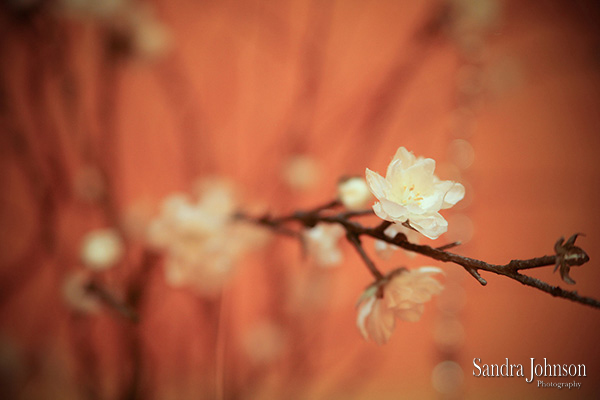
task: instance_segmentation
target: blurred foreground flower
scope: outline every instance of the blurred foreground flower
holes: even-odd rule
[[[320,171],[318,163],[314,158],[307,155],[296,155],[289,158],[285,164],[282,172],[284,181],[293,189],[299,191],[303,191],[311,189],[318,183]]]
[[[362,177],[352,177],[341,181],[338,185],[338,196],[343,205],[350,210],[360,210],[366,208],[372,200],[372,196],[368,186]]]
[[[136,2],[128,0],[59,0],[55,6],[57,14],[68,18],[83,21],[97,22],[110,28],[111,35],[111,50],[116,50],[127,56],[136,56],[143,59],[151,60],[163,55],[169,48],[172,42],[169,29],[157,18],[150,3],[144,2]]]
[[[465,190],[462,184],[451,181],[442,181],[434,175],[435,163],[434,159],[416,158],[412,152],[407,151],[404,147],[400,147],[388,167],[385,178],[367,168],[366,175],[370,189],[379,201],[372,207],[377,216],[385,220],[397,223],[408,223],[419,232],[432,239],[436,239],[447,230],[448,225],[446,220],[439,214],[439,210],[450,208],[464,197]]]
[[[208,295],[217,293],[232,273],[236,262],[246,250],[263,243],[266,236],[264,231],[256,227],[233,219],[236,205],[232,187],[223,181],[215,180],[207,180],[199,183],[195,197],[184,194],[175,194],[164,200],[160,216],[150,223],[147,239],[151,245],[166,252],[167,257],[165,268],[167,282],[174,286],[190,286],[196,288],[200,293]]]
[[[111,228],[94,230],[84,236],[81,249],[81,258],[84,265],[90,269],[95,270],[105,270],[115,265],[122,258],[124,251],[124,246],[122,238],[116,230]]]
[[[268,364],[277,360],[283,353],[287,344],[287,339],[283,330],[279,325],[269,321],[262,321],[246,331],[242,338],[242,347],[248,357],[252,363],[257,365]]]
[[[321,223],[310,229],[307,229],[304,233],[304,237],[308,253],[312,257],[318,265],[325,267],[334,266],[342,262],[343,255],[338,246],[339,239],[345,234],[345,229],[338,225]]]
[[[153,60],[165,54],[170,48],[172,39],[168,29],[154,14],[153,9],[144,4],[145,7],[139,6],[135,8],[129,8],[125,15],[126,27],[130,32],[131,47],[133,52],[144,59]]]
[[[389,339],[395,326],[395,319],[414,322],[419,320],[424,310],[424,303],[430,300],[432,296],[440,293],[443,288],[442,284],[431,276],[442,273],[441,269],[433,267],[422,267],[415,270],[398,269],[390,273],[386,279],[371,286],[365,291],[359,300],[358,307],[357,325],[362,335],[367,341],[370,336],[378,345],[386,343]]]

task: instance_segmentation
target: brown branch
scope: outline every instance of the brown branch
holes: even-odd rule
[[[522,274],[518,272],[523,270],[556,265],[559,260],[558,255],[549,255],[523,260],[512,260],[508,263],[503,265],[494,264],[449,252],[447,250],[459,245],[459,241],[436,248],[426,245],[421,245],[409,242],[404,234],[399,233],[392,239],[383,232],[392,224],[386,221],[374,227],[366,227],[355,221],[349,220],[352,216],[373,214],[371,210],[355,212],[346,212],[333,215],[320,213],[324,208],[316,208],[310,211],[297,211],[284,217],[274,218],[267,216],[260,218],[255,218],[239,213],[238,218],[271,228],[282,229],[284,224],[291,222],[299,223],[304,227],[313,227],[318,223],[332,223],[341,225],[345,228],[348,240],[356,249],[370,271],[378,281],[384,277],[365,252],[360,240],[360,236],[367,236],[431,258],[443,262],[448,262],[460,265],[482,285],[486,285],[487,281],[479,275],[479,271],[485,271],[510,278],[524,285],[532,287],[547,293],[555,297],[559,297],[600,309],[600,301],[595,299],[579,295],[576,291],[568,291]],[[586,258],[573,265],[581,265],[589,260],[586,254]]]
[[[138,322],[139,318],[138,313],[130,306],[124,302],[116,298],[114,294],[97,282],[92,281],[86,286],[86,290],[97,297],[108,307],[113,309],[127,319],[131,320],[133,322]]]
[[[366,253],[363,247],[358,235],[353,233],[348,232],[347,237],[349,241],[355,248],[365,263],[369,270],[378,281],[383,279],[384,275],[378,270],[374,263]]]

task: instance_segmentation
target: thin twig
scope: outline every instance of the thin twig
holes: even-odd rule
[[[104,287],[97,282],[91,281],[86,287],[87,291],[99,298],[106,306],[113,309],[127,319],[131,320],[133,322],[138,322],[139,318],[138,313],[131,307],[124,302],[119,300],[111,293]]]
[[[378,270],[374,263],[366,253],[359,238],[356,234],[348,232],[347,237],[349,241],[355,248],[367,266],[369,270],[377,280],[382,280],[384,277],[382,273]]]

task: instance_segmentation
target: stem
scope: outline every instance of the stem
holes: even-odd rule
[[[365,251],[359,238],[356,234],[348,232],[347,238],[357,251],[367,266],[369,270],[377,280],[381,280],[384,278],[383,274],[379,271],[372,260],[368,256]]]
[[[138,322],[139,318],[138,313],[131,307],[125,303],[119,300],[111,293],[104,287],[97,282],[92,281],[87,285],[86,289],[91,293],[98,297],[106,306],[113,309],[127,319],[131,320],[133,322]]]

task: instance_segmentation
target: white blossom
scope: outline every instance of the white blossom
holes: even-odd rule
[[[304,237],[307,250],[310,256],[314,258],[315,262],[319,265],[325,267],[334,266],[342,262],[343,256],[341,251],[338,246],[339,239],[343,236],[345,232],[344,228],[336,224],[330,224],[320,223],[313,228],[305,230]]]
[[[122,258],[124,251],[124,246],[122,238],[115,229],[110,228],[106,229],[101,229],[90,232],[84,236],[81,248],[81,258],[84,265],[90,269],[95,270],[105,270],[115,265]]]
[[[91,280],[91,272],[84,270],[77,270],[66,276],[62,284],[61,293],[66,303],[74,310],[85,313],[95,313],[99,311],[101,306],[98,298],[90,293],[87,287]]]
[[[383,232],[386,236],[393,239],[399,233],[406,235],[408,241],[412,243],[418,243],[420,238],[419,233],[400,224],[392,224]],[[382,240],[375,240],[374,245],[376,254],[381,258],[385,260],[389,259],[398,248],[398,246],[389,243]],[[416,253],[407,251],[405,252],[410,258],[415,257]]]
[[[232,187],[223,181],[215,180],[205,180],[198,185],[195,196],[177,193],[165,199],[162,206],[161,215],[150,223],[147,235],[148,242],[156,248],[166,253],[165,274],[167,282],[174,286],[186,286],[194,288],[203,294],[210,295],[218,292],[234,271],[236,263],[245,250],[263,243],[265,237],[262,230],[244,223],[234,221],[233,216],[236,205]]]
[[[282,172],[282,179],[293,189],[299,191],[305,191],[314,187],[318,182],[321,171],[318,163],[314,158],[307,155],[296,155],[287,159]]]
[[[372,339],[379,345],[386,343],[391,336],[397,319],[413,322],[419,321],[424,309],[424,303],[430,300],[432,296],[440,293],[443,288],[442,284],[431,276],[442,272],[439,268],[431,267],[422,267],[414,270],[398,270],[391,273],[383,283],[369,287],[361,297],[358,304],[357,326],[365,340]]]
[[[283,353],[287,344],[287,340],[284,330],[277,324],[270,321],[263,321],[254,325],[243,334],[242,339],[242,348],[252,363],[259,365],[268,364],[278,359]]]
[[[343,181],[338,184],[338,198],[347,209],[352,210],[360,210],[366,208],[372,200],[372,196],[368,187],[365,181],[362,177],[352,177]]]
[[[400,147],[388,167],[385,178],[373,171],[366,169],[366,177],[371,191],[379,201],[372,207],[376,215],[385,220],[397,223],[409,222],[411,226],[424,235],[434,240],[447,230],[447,221],[439,214],[439,210],[450,208],[464,197],[465,190],[462,184],[451,181],[443,181],[434,175],[435,160],[426,158],[416,158],[412,152],[407,151],[404,147]]]
[[[126,0],[57,0],[56,11],[60,15],[78,20],[96,21],[104,24],[126,41],[127,50],[130,54],[146,59],[153,59],[164,54],[170,47],[172,40],[169,29],[156,17],[154,10],[149,3]]]
[[[171,45],[172,40],[170,32],[166,26],[155,16],[153,9],[144,4],[146,6],[130,7],[125,14],[126,20],[129,25],[128,27],[131,33],[131,42],[133,50],[140,56],[147,59],[154,59],[165,54]]]

